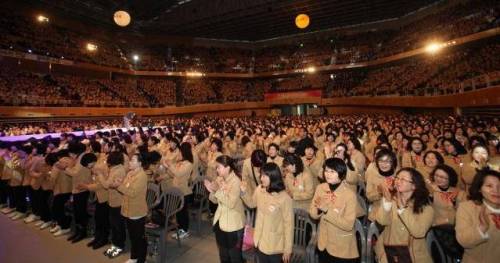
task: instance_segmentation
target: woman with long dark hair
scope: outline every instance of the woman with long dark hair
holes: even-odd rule
[[[347,166],[343,160],[338,158],[330,158],[324,161],[323,171],[325,182],[318,186],[314,195],[313,200],[309,208],[309,212],[312,218],[320,220],[319,224],[317,249],[319,250],[319,260],[321,263],[332,262],[358,262],[359,255],[358,251],[354,225],[356,218],[356,205],[357,201],[356,194],[348,185],[345,180],[347,176]]]
[[[497,262],[500,257],[500,251],[499,247],[500,241],[500,173],[489,169],[485,169],[478,172],[473,181],[469,189],[469,201],[461,203],[457,210],[456,219],[456,236],[458,241],[464,248],[463,262],[467,263],[474,262]]]
[[[294,225],[292,200],[285,190],[285,186],[279,166],[274,163],[266,163],[261,168],[261,183],[255,190],[251,196],[245,184],[241,185],[242,198],[247,206],[251,208],[257,208],[256,218],[253,238],[257,251],[258,262],[262,263],[271,262],[269,263],[289,262],[292,251],[293,243],[293,229]]]
[[[248,192],[252,195],[254,190],[262,182],[260,181],[261,177],[260,174],[261,168],[266,162],[268,157],[263,150],[257,149],[252,152],[251,157],[244,160],[243,163],[242,172],[241,177],[242,175],[242,181],[246,184]]]
[[[176,163],[172,166],[170,165],[166,167],[167,175],[172,177],[172,186],[179,188],[183,192],[184,196],[184,205],[181,211],[176,214],[177,221],[180,225],[179,236],[175,233],[171,236],[174,238],[179,238],[183,239],[189,236],[189,213],[188,209],[193,197],[192,193],[192,189],[189,185],[189,182],[194,172],[193,167],[193,157],[190,143],[185,142],[180,145]]]
[[[242,253],[243,229],[244,231],[245,218],[243,202],[240,197],[240,190],[241,180],[235,173],[233,161],[228,155],[221,155],[215,159],[216,164],[217,178],[213,181],[205,180],[204,185],[210,193],[209,197],[210,201],[218,205],[213,220],[213,227],[219,252],[219,257],[221,262],[236,263],[243,262]]]
[[[396,174],[392,192],[389,186],[382,184],[381,186],[383,195],[382,206],[377,210],[376,221],[380,224],[385,227],[381,234],[376,245],[376,254],[379,262],[396,262],[408,259],[416,263],[427,262],[431,263],[432,259],[428,250],[425,237],[433,222],[434,211],[429,201],[429,192],[422,176],[415,168],[402,168]]]
[[[465,148],[455,139],[443,139],[442,144],[444,149],[443,156],[445,163],[454,169],[456,173],[460,176],[461,172],[461,168],[463,164],[467,162],[467,152]]]

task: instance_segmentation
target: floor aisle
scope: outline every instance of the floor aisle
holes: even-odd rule
[[[115,259],[111,260],[103,255],[105,248],[94,250],[87,248],[86,245],[91,239],[87,239],[76,244],[72,244],[66,240],[67,236],[54,238],[49,232],[48,229],[41,231],[32,224],[27,225],[21,220],[13,221],[3,214],[0,214],[0,263],[90,263],[124,263],[129,257],[128,252]],[[218,255],[214,237],[210,229],[208,222],[204,222],[201,237],[193,232],[190,237],[183,241],[180,249],[174,239],[170,239],[167,243],[167,262],[178,263],[193,263],[200,262],[207,263],[218,262]]]

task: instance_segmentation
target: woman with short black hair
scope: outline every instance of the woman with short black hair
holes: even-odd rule
[[[317,248],[319,252],[319,262],[323,263],[330,262],[357,262],[360,256],[358,252],[354,225],[356,218],[356,209],[357,199],[355,191],[347,185],[346,180],[348,168],[343,159],[335,158],[330,158],[324,161],[323,172],[325,182],[319,185],[316,190],[311,204],[309,208],[309,213],[313,219],[319,219],[319,227]]]

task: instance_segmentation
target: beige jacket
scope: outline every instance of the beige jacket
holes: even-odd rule
[[[191,162],[187,161],[182,161],[177,163],[172,167],[172,171],[174,174],[173,181],[173,186],[180,189],[184,194],[185,196],[188,195],[192,194],[192,189],[189,185],[189,181],[191,177],[192,173],[194,173],[193,169],[193,165]]]
[[[148,179],[146,174],[142,168],[137,171],[130,171],[122,183],[117,189],[123,196],[121,207],[121,213],[123,217],[130,218],[138,218],[146,216],[148,212],[148,209],[146,200]]]
[[[294,219],[292,199],[285,191],[269,193],[260,186],[254,191],[253,196],[245,193],[242,197],[246,205],[251,208],[257,208],[256,218],[253,238],[255,246],[262,252],[268,255],[279,254],[283,253],[288,254],[292,253],[294,229]]]
[[[109,185],[113,183],[113,182],[122,183],[125,178],[127,174],[125,169],[123,165],[117,165],[110,168],[107,178],[103,176],[99,175],[97,178],[99,183],[106,189],[108,189],[108,203],[110,207],[116,208],[122,206],[122,194],[115,189],[109,189]]]
[[[487,237],[481,235],[479,228],[479,214],[483,206],[476,204],[472,201],[467,201],[460,204],[456,214],[456,228],[455,226],[457,240],[464,248],[463,263],[484,263],[497,262],[500,258],[500,228],[497,227],[492,219],[495,213],[487,208],[487,212],[489,215],[489,227],[487,233],[484,233]]]
[[[240,196],[240,188],[241,180],[232,172],[215,193],[211,193],[209,196],[210,201],[219,205],[218,206],[213,219],[213,226],[218,222],[221,230],[227,232],[234,232],[243,229],[245,222],[244,206]]]
[[[431,263],[433,262],[427,247],[426,239],[426,235],[431,226],[433,221],[434,213],[432,206],[428,205],[424,207],[422,212],[418,214],[413,213],[413,206],[411,203],[408,207],[398,211],[397,205],[395,201],[386,202],[391,206],[389,210],[385,209],[384,205],[377,210],[376,221],[385,227],[376,245],[375,251],[379,262],[383,263],[388,262],[385,251],[384,245],[397,245],[408,246],[412,262],[417,263]]]
[[[354,226],[356,218],[356,193],[345,184],[347,183],[342,183],[333,193],[335,197],[332,202],[327,205],[327,213],[320,212],[316,206],[312,202],[309,208],[309,213],[313,219],[319,219],[318,240],[318,249],[322,251],[326,250],[330,255],[341,258],[350,259],[359,257]],[[332,194],[330,189],[327,183],[322,183],[317,188],[313,200],[326,197]]]
[[[261,184],[260,171],[260,169],[256,167],[253,167],[253,174],[252,171],[251,158],[248,158],[244,160],[242,168],[242,181],[246,184],[248,193],[252,195],[254,191],[258,184]],[[254,176],[255,173],[255,178]]]
[[[313,180],[311,175],[308,171],[304,171],[304,172],[294,177],[293,175],[288,175],[284,178],[285,184],[287,190],[291,195],[291,196],[294,201],[294,208],[300,208],[306,210],[308,209],[314,194],[314,185]]]

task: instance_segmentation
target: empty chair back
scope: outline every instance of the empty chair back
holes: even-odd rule
[[[316,225],[312,221],[309,216],[308,212],[302,209],[294,208],[294,246],[305,247],[308,245],[310,237],[316,233]]]
[[[156,206],[160,203],[161,199],[160,198],[160,189],[159,185],[152,183],[148,183],[146,199],[148,208],[149,212],[150,211]]]
[[[196,201],[207,199],[209,195],[209,193],[205,186],[204,185],[204,180],[207,178],[204,176],[198,176],[193,182],[192,188],[193,192],[193,199]]]
[[[162,196],[163,204],[163,209],[167,221],[166,224],[168,224],[168,219],[174,215],[182,209],[184,205],[184,196],[183,192],[179,189],[174,187],[170,187],[164,192]]]
[[[379,230],[375,222],[372,222],[369,226],[367,236],[367,240],[366,245],[367,243],[366,250],[366,261],[367,263],[371,263],[375,262],[374,247],[376,243],[379,238],[380,234]]]
[[[360,220],[356,219],[354,227],[355,227],[356,239],[357,239],[358,249],[360,257],[360,262],[362,263],[366,263],[367,239],[365,230]]]
[[[440,263],[444,263],[448,262],[445,254],[440,244],[436,238],[433,229],[429,230],[426,236],[426,240],[429,253],[430,253],[433,260],[433,262]]]

